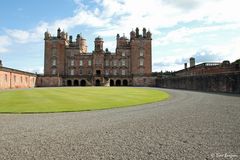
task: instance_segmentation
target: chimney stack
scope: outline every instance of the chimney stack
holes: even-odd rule
[[[187,69],[187,63],[184,63],[184,69]]]
[[[195,58],[191,57],[190,60],[190,67],[196,66],[195,65]]]

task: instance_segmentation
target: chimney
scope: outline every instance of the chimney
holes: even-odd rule
[[[190,67],[196,66],[195,65],[195,58],[191,57],[190,60]]]
[[[2,61],[0,59],[0,67],[2,67]]]
[[[187,63],[184,63],[184,69],[187,69]]]

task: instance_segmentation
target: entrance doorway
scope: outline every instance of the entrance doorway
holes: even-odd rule
[[[123,80],[123,86],[128,86],[128,82],[125,78],[125,80]]]
[[[71,80],[67,80],[67,86],[72,86],[72,81]]]
[[[100,86],[100,80],[98,78],[95,83],[96,86]]]
[[[79,81],[78,80],[74,80],[74,86],[79,86]]]
[[[86,86],[86,81],[85,80],[81,80],[80,85],[82,86]]]
[[[121,80],[117,80],[116,82],[116,86],[121,86]]]
[[[114,80],[111,79],[110,82],[110,86],[114,86]]]

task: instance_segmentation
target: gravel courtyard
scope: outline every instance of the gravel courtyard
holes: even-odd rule
[[[191,159],[195,160],[226,159],[240,159],[240,95],[217,94],[189,91],[161,89],[171,94],[170,99],[162,102],[133,107],[94,111],[88,112],[51,113],[47,114],[0,114],[0,159],[14,159],[18,160],[23,159],[78,159],[176,159],[187,160]]]

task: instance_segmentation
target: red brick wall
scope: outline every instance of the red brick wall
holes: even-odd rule
[[[5,71],[0,71],[0,89],[4,89],[17,88],[31,88],[35,87],[36,78],[37,77],[24,74],[11,72]]]

